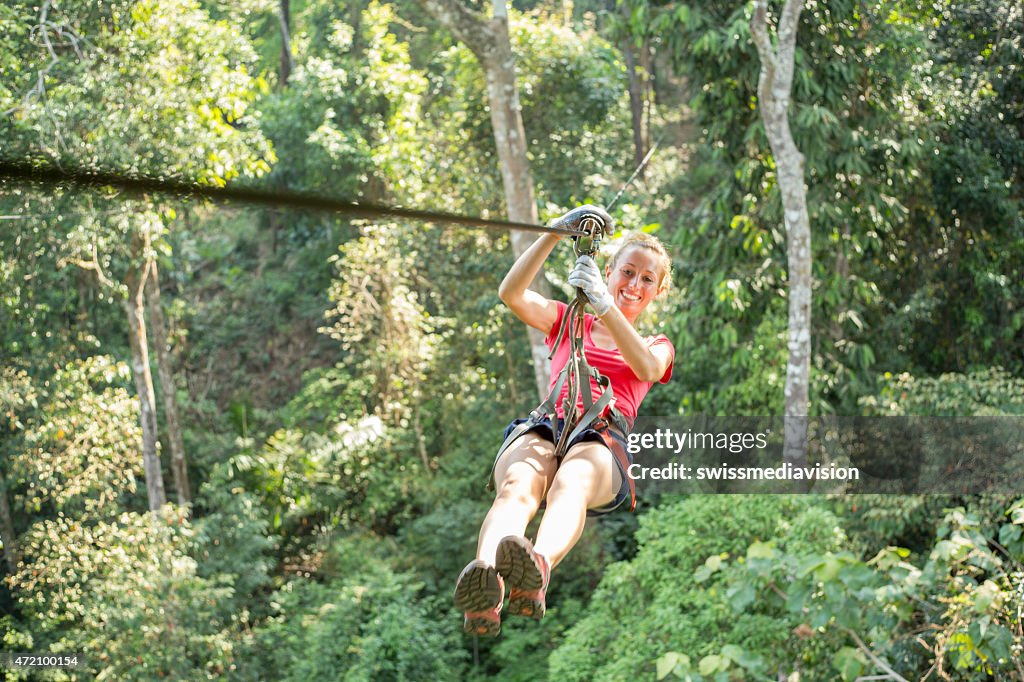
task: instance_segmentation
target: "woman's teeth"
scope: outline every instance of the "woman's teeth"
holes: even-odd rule
[[[640,296],[633,296],[624,292],[620,292],[620,295],[625,299],[632,302],[636,302],[640,301]]]

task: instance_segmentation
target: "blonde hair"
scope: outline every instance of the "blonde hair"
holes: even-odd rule
[[[662,271],[659,284],[659,291],[666,291],[671,287],[672,273],[672,260],[664,244],[655,236],[640,232],[631,232],[624,237],[611,260],[611,268],[616,268],[620,257],[630,248],[635,247],[644,248],[654,252],[659,256],[662,267]]]

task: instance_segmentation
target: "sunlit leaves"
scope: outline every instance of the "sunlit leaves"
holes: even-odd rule
[[[158,515],[126,513],[98,523],[79,522],[63,515],[36,524],[24,539],[25,568],[10,579],[24,612],[31,615],[39,636],[38,646],[52,644],[56,650],[85,652],[89,672],[101,679],[145,680],[163,676],[173,679],[221,679],[231,663],[234,643],[230,636],[233,614],[218,607],[232,593],[219,576],[208,579],[197,577],[197,563],[187,554],[193,533],[181,512],[168,508]]]
[[[128,368],[105,357],[95,357],[83,362],[70,364],[54,375],[44,393],[45,399],[25,433],[23,452],[15,454],[8,470],[14,477],[25,482],[15,499],[29,513],[58,509],[76,515],[84,513],[91,517],[115,507],[135,491],[136,477],[140,473],[141,435],[137,417],[137,404],[125,388],[128,378]]]
[[[783,599],[787,612],[798,617],[833,643],[832,665],[843,679],[852,679],[869,671],[895,669],[910,680],[930,666],[951,665],[957,669],[999,676],[997,670],[1011,675],[1013,651],[1024,644],[1014,630],[1019,614],[1007,602],[1016,598],[1015,582],[1020,575],[1013,555],[1004,548],[992,549],[990,537],[996,530],[986,526],[976,512],[963,508],[950,509],[938,527],[935,545],[923,556],[915,556],[905,548],[888,547],[867,563],[848,553],[788,551],[774,552],[757,561],[749,560],[752,554],[767,555],[767,543],[755,542],[748,551],[748,561],[720,568],[726,593],[736,611],[758,610],[763,600]],[[996,534],[1010,538],[1003,523]]]

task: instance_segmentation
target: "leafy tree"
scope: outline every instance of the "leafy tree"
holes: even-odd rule
[[[168,507],[159,514],[126,513],[98,523],[81,523],[63,515],[37,524],[25,537],[26,567],[9,581],[22,596],[19,602],[32,633],[30,644],[33,651],[84,652],[89,677],[147,680],[162,676],[177,679],[221,679],[234,663],[232,634],[234,614],[222,608],[230,602],[231,588],[221,575],[206,579],[198,577],[196,561],[188,553],[192,533],[185,518]]]
[[[244,64],[252,58],[251,49],[227,24],[212,22],[193,0],[168,3],[132,2],[101,4],[86,1],[58,7],[48,0],[41,5],[37,29],[42,39],[41,49],[30,41],[22,49],[28,60],[24,72],[39,72],[33,91],[14,106],[19,123],[16,141],[23,154],[58,162],[156,174],[180,175],[206,183],[222,184],[241,173],[258,174],[268,169],[266,158],[274,158],[259,133],[246,130],[245,111],[254,98],[254,83]],[[88,199],[84,205],[73,200],[58,208],[70,216],[81,216],[78,228],[64,244],[63,262],[92,270],[102,285],[112,287],[125,306],[144,435],[144,455],[151,508],[158,509],[165,499],[156,445],[156,417],[144,313],[144,290],[163,229],[159,211],[147,199],[141,208],[120,202],[112,219],[95,214]],[[56,46],[49,38],[51,30],[67,42]],[[115,281],[106,277],[112,266],[119,271]],[[121,53],[138,56],[125,62],[118,57]],[[215,45],[218,52],[208,53],[202,46]]]
[[[878,673],[894,680],[914,679],[935,672],[968,680],[1021,675],[1018,651],[1023,644],[1019,629],[1019,613],[1009,605],[1017,602],[1015,578],[1019,573],[1021,555],[1021,500],[1009,506],[1004,517],[989,526],[976,511],[961,507],[949,509],[937,528],[935,544],[925,556],[913,557],[908,549],[888,546],[866,561],[845,552],[806,553],[777,551],[774,547],[748,551],[747,560],[726,582],[729,594],[748,594],[752,597],[733,605],[741,613],[756,599],[773,603],[806,620],[802,630],[808,638],[823,638],[831,652],[831,665],[843,680],[852,680],[866,673]]]
[[[493,15],[489,18],[461,4],[461,0],[422,0],[423,5],[441,25],[471,50],[485,72],[488,107],[504,192],[507,216],[510,221],[536,225],[539,221],[533,175],[528,154],[515,69],[515,58],[511,48],[507,7],[503,0],[495,0],[492,4]],[[527,328],[538,396],[545,397],[549,380],[546,358],[547,352],[542,333],[535,329]],[[513,252],[517,257],[526,251],[534,239],[529,233],[513,230],[510,236]],[[544,296],[548,293],[547,284],[539,272],[531,286]]]
[[[965,102],[956,79],[965,62],[938,61],[927,36],[931,9],[914,3],[899,6],[842,2],[810,7],[801,14],[800,41],[795,57],[791,125],[806,160],[815,279],[820,282],[812,332],[812,411],[855,410],[856,397],[870,392],[880,371],[901,371],[910,364],[940,370],[966,369],[963,343],[942,347],[963,328],[959,307],[943,303],[986,282],[1008,281],[1017,270],[1014,256],[998,257],[986,247],[995,225],[1014,244],[1018,222],[1006,212],[1015,201],[987,154],[964,153],[986,169],[972,195],[983,202],[948,193],[956,178],[973,175],[954,171],[953,182],[938,182],[955,168],[945,153],[964,149],[963,137],[948,148],[944,141],[954,107],[933,107],[933,101]],[[763,384],[778,385],[784,375],[778,359],[785,353],[780,317],[785,309],[774,299],[787,275],[782,256],[783,234],[770,227],[784,222],[776,201],[778,173],[766,152],[764,132],[751,103],[756,92],[757,73],[747,8],[712,8],[675,4],[650,9],[645,16],[681,74],[691,79],[694,117],[706,140],[696,146],[691,174],[679,187],[696,205],[683,213],[685,228],[675,232],[676,245],[684,256],[682,313],[671,320],[672,333],[699,349],[680,369],[681,378],[695,388],[683,398],[687,408],[720,412],[738,400],[755,412],[782,412],[781,401],[764,400]],[[973,320],[993,332],[990,347],[1003,349],[1015,333],[1014,307],[980,301],[1000,301],[1003,294],[992,289],[988,297],[970,295]],[[977,226],[979,237],[954,227],[937,228],[973,205],[986,207],[984,218],[975,210],[960,223]],[[975,276],[958,279],[957,291],[943,283],[965,263],[959,252],[979,264]],[[707,342],[729,349],[727,353],[701,356]]]
[[[543,24],[547,16],[541,13],[520,15],[513,13],[510,18],[510,39],[519,67],[517,78],[521,88],[522,115],[539,199],[548,216],[588,197],[612,197],[608,192],[618,190],[612,183],[624,181],[632,169],[629,154],[616,152],[629,143],[627,113],[622,91],[625,84],[618,53],[592,29],[575,30],[572,26]],[[491,187],[499,183],[498,173],[489,167],[493,132],[485,107],[485,73],[465,46],[455,45],[434,59],[440,74],[434,77],[424,111],[440,134],[435,151],[438,179],[467,205],[463,210],[495,210]],[[479,183],[483,177],[488,183],[482,192]],[[553,108],[561,113],[557,118],[551,115]],[[465,175],[472,170],[472,185]]]
[[[15,422],[15,438],[6,469],[12,481],[15,507],[32,516],[51,515],[57,511],[79,519],[103,517],[130,501],[139,469],[137,457],[141,436],[137,423],[132,424],[138,408],[124,386],[130,375],[128,368],[108,357],[99,356],[80,362],[70,363],[56,372],[43,386],[29,385],[39,409]]]

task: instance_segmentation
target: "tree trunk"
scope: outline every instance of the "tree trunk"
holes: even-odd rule
[[[503,0],[494,0],[495,16],[490,23],[495,40],[494,49],[486,58],[478,55],[485,69],[492,126],[497,148],[509,221],[532,224],[539,222],[532,174],[527,153],[527,144],[515,77],[515,63],[509,39],[507,17]],[[547,395],[550,378],[550,363],[543,333],[531,327],[527,327],[538,395],[541,400]],[[536,237],[524,231],[512,231],[510,238],[514,254],[517,258],[528,249]],[[530,287],[548,298],[552,295],[541,270]]]
[[[21,558],[17,543],[14,529],[13,520],[8,501],[6,480],[0,472],[0,541],[3,545],[5,558],[7,562],[10,575],[16,573]]]
[[[492,125],[506,201],[508,220],[533,224],[539,222],[531,170],[527,154],[527,145],[515,77],[515,62],[510,43],[506,8],[503,0],[493,0],[494,18],[488,19],[480,16],[456,0],[419,0],[427,11],[472,51],[484,70]],[[538,395],[542,398],[546,396],[550,377],[550,367],[543,332],[527,327]],[[533,243],[534,235],[521,231],[511,231],[510,239],[516,258]],[[551,294],[541,270],[530,287],[548,298]]]
[[[646,126],[641,125],[641,130],[644,134],[644,144],[645,150],[649,150],[652,145],[650,121],[654,118],[652,109],[654,104],[653,93],[653,67],[651,42],[649,37],[645,37],[639,53],[639,67],[643,108],[642,123],[646,120]],[[638,177],[644,178],[644,168]]]
[[[634,147],[634,167],[639,168],[646,153],[643,129],[644,103],[644,93],[643,84],[637,69],[637,59],[632,37],[627,37],[623,42],[622,49],[626,64],[628,83],[628,90]],[[627,5],[623,4],[623,11],[628,17],[629,11]],[[641,180],[643,175],[643,169],[640,173]]]
[[[171,367],[166,327],[161,305],[157,264],[153,261],[150,266],[147,281],[147,302],[154,341],[158,371],[160,377],[165,419],[170,451],[170,463],[179,505],[188,506],[191,502],[190,489],[186,461],[177,405],[174,377]]]
[[[149,365],[147,336],[144,313],[145,307],[145,287],[149,261],[142,262],[148,249],[148,240],[137,234],[133,238],[133,260],[126,277],[128,296],[124,304],[129,324],[129,337],[132,360],[132,368],[140,404],[140,419],[143,437],[143,460],[150,511],[159,510],[166,502],[160,459],[157,449],[157,429],[153,383]]]
[[[844,223],[842,227],[839,243],[836,253],[834,270],[836,278],[836,281],[843,282],[847,281],[849,277],[849,260],[846,254],[846,250],[847,246],[850,242],[851,235],[849,223]],[[831,339],[834,344],[841,341],[844,337],[840,321],[840,317],[844,311],[843,309],[837,311],[831,321]],[[845,310],[850,310],[847,306]]]
[[[294,68],[290,42],[290,0],[279,0],[279,6],[278,17],[280,25],[281,39],[280,70],[280,86],[283,88],[287,86],[291,74]]]
[[[802,467],[806,462],[806,439],[809,398],[809,375],[811,339],[811,238],[806,199],[804,158],[793,140],[788,121],[788,109],[792,85],[796,36],[803,0],[787,0],[780,16],[777,28],[778,48],[773,48],[768,34],[766,0],[756,0],[751,23],[753,38],[761,60],[758,94],[759,106],[776,165],[784,212],[787,241],[789,308],[788,348],[789,352],[785,386],[785,425],[784,460]]]

